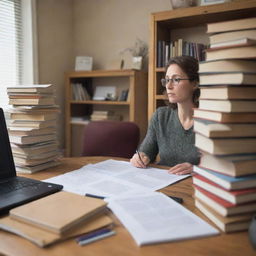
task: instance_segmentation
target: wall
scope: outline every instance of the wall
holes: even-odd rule
[[[147,42],[149,41],[149,29],[150,13],[171,9],[170,0],[37,0],[39,65],[39,82],[56,84],[57,90],[57,102],[61,107],[62,111],[58,128],[58,132],[62,148],[64,143],[64,93],[65,89],[64,78],[64,72],[70,70],[74,69],[75,60],[75,56],[82,55],[92,56],[94,60],[94,69],[106,69],[111,61],[119,56],[119,52],[125,48],[133,46],[137,37]]]

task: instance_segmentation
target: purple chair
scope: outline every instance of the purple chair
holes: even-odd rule
[[[82,156],[109,156],[118,157],[131,158],[135,152],[139,143],[140,135],[139,127],[135,123],[126,121],[92,121],[85,127],[84,132],[83,148],[82,152]]]

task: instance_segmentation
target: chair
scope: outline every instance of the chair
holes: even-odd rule
[[[85,127],[84,132],[84,138],[83,143],[82,156],[109,156],[118,157],[131,158],[135,152],[137,148],[139,142],[140,134],[139,127],[135,123],[126,121],[121,122],[119,121],[92,121]]]

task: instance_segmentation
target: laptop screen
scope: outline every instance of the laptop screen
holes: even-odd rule
[[[16,176],[16,172],[14,163],[11,149],[5,120],[3,111],[0,107],[0,179]]]

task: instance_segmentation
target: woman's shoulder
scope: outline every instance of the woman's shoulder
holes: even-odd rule
[[[175,111],[175,110],[169,107],[169,106],[166,106],[162,107],[158,107],[153,116],[153,119],[162,120],[168,120],[173,117],[173,115]]]

